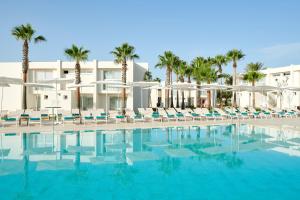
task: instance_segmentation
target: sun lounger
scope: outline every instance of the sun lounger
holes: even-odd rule
[[[92,114],[94,118],[96,123],[103,122],[107,123],[108,122],[109,114],[110,113],[105,112],[104,109],[95,109],[97,110],[93,110],[92,113]]]
[[[184,116],[186,120],[189,119],[193,120],[194,121],[196,119],[201,119],[201,117],[199,116],[194,116],[190,113],[192,112],[189,112],[190,108],[189,110],[187,109],[183,109],[179,108],[178,107],[177,112],[182,114]]]
[[[41,125],[41,112],[39,111],[33,111],[29,113],[29,125],[37,124]]]
[[[157,115],[161,118],[162,122],[165,118],[167,121],[177,121],[177,118],[175,114],[168,114],[168,112],[165,112],[167,111],[163,109],[165,108],[158,108]],[[156,113],[155,114],[156,116]]]
[[[3,126],[16,125],[17,127],[19,120],[20,112],[16,111],[12,112],[8,112],[5,116],[2,117],[2,126],[5,127]]]
[[[73,115],[71,111],[63,110],[62,113],[62,120],[63,124],[70,123],[74,123],[76,119],[74,115]]]
[[[84,124],[91,123],[95,122],[95,116],[93,114],[93,110],[86,110],[88,111],[83,111],[81,112],[82,120]]]
[[[110,120],[114,120],[116,123],[119,122],[127,122],[127,120],[126,116],[122,114],[117,111],[109,111],[109,118]]]
[[[139,122],[144,122],[144,119],[142,115],[138,113],[137,115],[133,110],[129,110],[127,111],[126,112],[127,117],[135,123],[136,122],[141,121]]]

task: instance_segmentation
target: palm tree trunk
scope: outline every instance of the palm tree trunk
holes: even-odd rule
[[[191,90],[189,90],[188,93],[188,107],[191,108]],[[188,76],[188,83],[191,83],[191,78],[192,77]]]
[[[207,93],[208,107],[210,110],[211,106],[211,90],[208,90]],[[208,81],[207,84],[210,84],[210,81]]]
[[[236,81],[237,69],[237,65],[235,61],[233,63],[233,85],[234,87],[237,83]],[[232,103],[233,107],[235,107],[237,106],[236,99],[236,92],[233,92],[233,98],[232,96],[233,100],[233,105]]]
[[[167,65],[166,74],[166,79],[165,86],[168,87],[170,86],[170,69]],[[169,108],[169,89],[165,89],[165,108]]]
[[[199,89],[195,92],[197,93],[196,98],[196,106],[198,107],[202,107],[201,95],[201,91],[200,90],[199,91],[201,82],[199,81],[197,81],[197,89]]]
[[[177,90],[176,94],[177,92],[176,96],[177,100],[176,98],[176,108],[179,108],[179,91],[177,88]],[[178,83],[179,79],[179,77],[177,73],[176,75],[176,83]]]
[[[77,60],[76,62],[75,69],[75,84],[79,84],[81,83],[80,70],[80,64]],[[81,103],[81,99],[80,88],[78,87],[77,86],[76,91],[77,103],[77,107],[79,110],[80,113]]]
[[[121,93],[121,99],[122,97],[121,106],[121,111],[123,115],[125,115],[126,99],[126,89],[124,88],[122,88]],[[125,86],[126,84],[126,78],[127,64],[125,59],[122,63],[122,82]]]
[[[23,44],[23,52],[22,65],[23,81],[25,84],[27,81],[27,74],[29,66],[29,56],[28,58],[29,48],[28,42],[26,39]],[[25,111],[27,108],[27,90],[26,86],[23,86],[22,103],[22,109]]]
[[[253,92],[252,97],[252,103],[254,109],[255,107],[255,92]],[[255,81],[252,81],[252,85],[254,88],[255,85]]]
[[[181,109],[185,109],[185,104],[184,99],[185,101],[184,94],[184,90],[182,90],[181,93],[182,93],[181,96],[182,97],[181,104]],[[181,81],[183,84],[184,80],[183,77]]]
[[[174,108],[172,107],[174,107],[173,94],[173,88],[171,88],[171,98],[170,107]],[[173,81],[172,80],[172,69],[170,72],[170,84],[171,86]]]

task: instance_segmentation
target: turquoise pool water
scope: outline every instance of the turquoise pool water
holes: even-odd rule
[[[68,131],[60,133],[9,133],[0,135],[0,200],[23,199],[61,199],[68,200],[87,199],[135,199],[139,200],[156,199],[278,199],[299,199],[300,191],[300,134],[291,130],[262,127],[254,127],[247,125],[229,125],[225,126],[191,127],[173,127],[161,129],[146,129],[103,131],[86,131],[78,132]]]

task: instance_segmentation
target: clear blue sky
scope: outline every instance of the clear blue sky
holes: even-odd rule
[[[243,70],[246,63],[260,61],[267,66],[273,67],[292,64],[300,64],[300,4],[298,0],[271,1],[253,0],[249,1],[231,0],[224,1],[218,0],[203,1],[199,0],[112,0],[108,1],[94,0],[25,0],[1,0],[0,5],[1,9],[0,16],[0,61],[21,61],[21,43],[15,40],[9,33],[14,26],[24,23],[31,23],[36,30],[47,38],[47,43],[32,45],[30,52],[30,60],[34,61],[55,60],[59,59],[67,60],[62,51],[74,43],[91,50],[90,59],[113,60],[109,53],[114,47],[124,42],[128,42],[136,47],[136,51],[140,56],[140,61],[149,62],[151,71],[157,76],[164,78],[164,72],[154,68],[158,55],[167,50],[171,50],[183,59],[189,61],[197,56],[212,56],[225,53],[232,48],[242,49],[247,56],[239,65],[239,71]],[[231,72],[231,66],[227,66],[225,71]]]

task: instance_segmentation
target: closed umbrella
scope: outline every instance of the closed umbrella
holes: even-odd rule
[[[140,87],[141,89],[141,107],[143,107],[143,89],[147,89],[152,86],[158,86],[159,84],[159,82],[147,81],[137,81],[139,82],[134,82],[128,83],[129,86],[136,87]],[[151,94],[151,89],[150,92]]]

